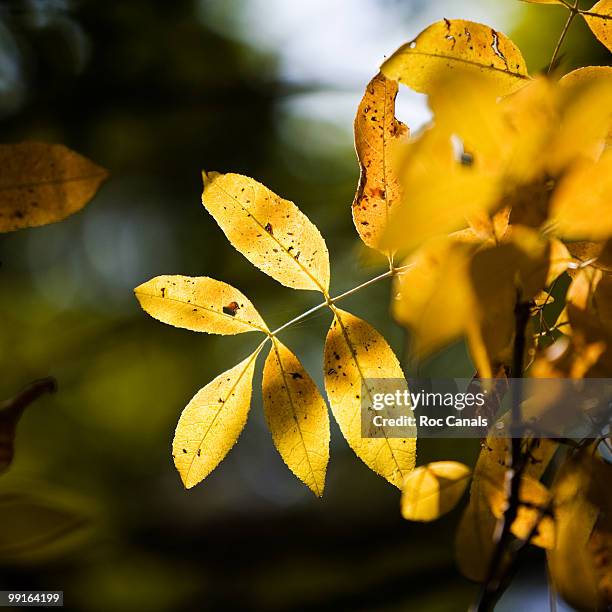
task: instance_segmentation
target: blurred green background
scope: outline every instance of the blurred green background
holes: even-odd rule
[[[19,425],[15,463],[0,480],[0,589],[63,589],[68,610],[463,610],[475,590],[453,567],[453,534],[460,510],[433,525],[410,525],[399,518],[399,492],[371,472],[353,455],[334,424],[325,497],[318,501],[284,466],[265,427],[257,386],[248,425],[230,455],[202,485],[186,493],[173,466],[169,449],[179,412],[198,389],[246,356],[259,341],[253,336],[215,338],[162,325],[140,311],[131,289],[156,274],[210,275],[242,289],[274,328],[318,302],[316,294],[287,290],[254,268],[232,248],[200,203],[201,169],[238,172],[254,177],[300,206],[326,237],[332,260],[332,293],[340,293],[379,271],[358,243],[349,212],[359,171],[352,147],[352,119],[364,87],[384,56],[441,17],[474,19],[515,35],[534,74],[546,66],[565,18],[564,8],[528,5],[510,0],[429,3],[424,0],[198,0],[102,2],[58,0],[0,2],[0,124],[2,142],[38,140],[65,144],[109,169],[111,178],[87,209],[60,224],[0,236],[0,398],[9,397],[35,378],[55,376],[60,390],[32,405]],[[382,283],[344,302],[342,306],[371,321],[403,355],[405,336],[388,316],[389,286]],[[282,335],[321,386],[322,345],[330,317],[321,312]],[[498,609],[541,610],[547,600],[545,577],[535,569],[518,580]],[[565,68],[608,61],[608,55],[577,19],[565,47]],[[475,459],[478,441],[427,441],[419,445],[419,462],[444,458]],[[463,346],[457,345],[422,366],[420,371],[449,377],[472,375]],[[424,97],[403,90],[398,100],[399,117],[415,130],[428,119]]]

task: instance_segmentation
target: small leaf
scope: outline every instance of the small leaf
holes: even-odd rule
[[[354,124],[356,150],[360,165],[360,179],[352,207],[353,218],[357,231],[366,245],[378,250],[384,229],[388,223],[391,213],[401,201],[401,189],[396,167],[397,144],[408,137],[408,127],[395,118],[395,101],[398,89],[397,82],[388,79],[379,72],[368,84],[363,98],[359,106]]]
[[[596,163],[585,161],[577,165],[564,177],[552,196],[550,214],[552,227],[557,235],[566,239],[604,240],[612,235],[612,151],[607,151]]]
[[[323,493],[327,465],[329,458],[330,427],[327,407],[316,385],[293,353],[274,337],[273,345],[264,365],[262,389],[265,415],[276,447],[286,464],[296,476],[308,486],[316,496],[321,497]]]
[[[588,11],[581,13],[592,32],[594,33],[598,40],[608,48],[612,52],[612,0],[600,0]]]
[[[0,232],[8,232],[23,228],[39,226],[60,221],[84,207],[94,196],[108,175],[106,171],[89,160],[62,145],[28,142],[9,145],[0,145],[0,166],[3,170],[0,174]]]
[[[261,349],[261,344],[255,352],[233,368],[221,374],[198,392],[184,409],[178,422],[173,443],[173,456],[175,465],[186,488],[191,488],[203,480],[225,457],[237,440],[246,423],[251,401],[252,381],[256,358]]]
[[[405,380],[398,360],[384,338],[366,322],[351,314],[334,307],[335,317],[326,339],[325,348],[325,386],[333,414],[340,427],[342,434],[358,457],[371,469],[401,489],[405,477],[414,469],[416,454],[416,428],[413,437],[405,438],[385,437],[380,438],[362,437],[361,424],[361,410],[371,408],[373,394],[381,390],[376,385],[375,379],[390,379]]]
[[[267,326],[253,305],[240,291],[225,283],[208,277],[200,277],[170,276],[166,275],[156,277],[138,287],[134,290],[142,308],[154,318],[170,325],[195,331],[219,334],[235,334],[253,331],[268,332]]]
[[[326,293],[329,286],[329,256],[325,242],[319,231],[294,203],[283,199],[253,179],[237,174],[222,174],[211,172],[203,173],[204,185],[202,200],[205,207],[215,219],[233,246],[245,256],[249,261],[283,285],[297,289],[317,290]]]
[[[470,468],[463,464],[453,461],[438,461],[417,468],[406,477],[402,490],[401,510],[403,518],[413,521],[432,521],[451,511],[460,500],[467,487],[471,473]]]
[[[537,480],[528,476],[523,476],[520,483],[519,498],[520,502],[517,515],[511,527],[511,532],[521,540],[526,540],[537,523],[538,528],[530,542],[539,547],[549,549],[554,547],[555,535],[555,524],[550,515],[551,510],[550,505],[551,494],[547,488]],[[494,516],[498,519],[503,518],[508,502],[503,480],[491,481],[485,482],[489,506]]]
[[[468,21],[456,19],[452,20],[445,19],[431,25],[417,36],[417,38],[399,48],[382,66],[381,71],[389,79],[398,80],[419,92],[428,93],[440,78],[452,71],[459,70],[483,75],[495,86],[499,95],[507,94],[523,86],[528,78],[527,67],[519,49],[503,34],[488,26]]]

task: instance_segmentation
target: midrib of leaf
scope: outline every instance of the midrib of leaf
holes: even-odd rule
[[[596,13],[597,12],[587,11],[580,11],[580,14],[584,16],[589,16],[602,19],[604,20],[608,20],[612,19],[612,15]]]
[[[3,191],[18,190],[28,188],[33,188],[51,185],[62,184],[70,182],[77,182],[86,181],[99,178],[103,178],[107,176],[106,172],[102,171],[98,173],[74,177],[66,177],[23,183],[4,186],[0,186],[0,192]]]
[[[224,317],[234,322],[238,322],[246,326],[266,334],[270,333],[265,329],[252,323],[249,323],[243,320],[227,314],[221,311],[218,311],[198,304],[193,302],[188,302],[176,298],[166,297],[161,297],[157,295],[139,291],[135,294],[145,296],[163,301],[170,301],[198,308],[216,315]]]
[[[286,373],[282,363],[275,338],[272,338],[272,342],[283,380],[284,387],[286,391],[289,401],[294,420],[296,424],[300,437],[301,442],[305,452],[309,470],[312,476],[317,496],[320,497],[321,493],[310,459],[309,451],[308,451],[296,413],[295,407],[290,389],[287,383]]]
[[[478,67],[484,70],[500,72],[511,76],[525,80],[530,80],[530,77],[507,69],[500,68],[454,56],[421,51],[412,49],[412,50],[403,52],[402,55],[418,55],[428,57],[433,57],[462,63]]]
[[[223,409],[225,408],[226,404],[247,370],[248,370],[253,360],[257,357],[263,346],[267,340],[267,337],[254,351],[243,369],[240,373],[236,380],[227,393],[206,430],[202,436],[197,448],[193,455],[186,474],[186,479],[187,481],[191,471],[197,454],[197,450],[201,449],[204,442],[213,425]]]
[[[348,335],[348,332],[343,324],[339,312],[332,303],[330,306],[339,323],[344,339],[348,347],[359,373],[361,379],[365,384],[365,378],[358,360],[356,352]],[[391,446],[385,430],[383,429],[384,438],[400,476],[404,479],[404,474],[396,458],[394,450]],[[370,389],[367,384],[361,386],[365,386],[370,402],[372,400],[372,394]]]
[[[264,224],[257,219],[250,210],[246,208],[238,198],[232,194],[228,192],[222,187],[217,185],[217,188],[227,195],[227,196],[235,201],[242,209],[260,228],[263,236],[267,236],[275,242],[287,255],[292,261],[296,263],[301,270],[310,278],[324,295],[327,296],[327,290],[323,288],[319,282],[300,261],[295,259],[283,244],[279,241],[277,237],[267,231]],[[257,187],[258,191],[256,196],[254,196],[256,201],[260,188],[259,184]]]
[[[382,160],[383,180],[385,196],[385,224],[388,225],[389,221],[389,211],[387,173],[386,161],[387,135],[387,88],[388,80],[385,76],[384,86],[383,121],[382,152]]]

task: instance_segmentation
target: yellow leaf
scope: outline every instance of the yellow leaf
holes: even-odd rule
[[[395,354],[382,336],[366,322],[349,313],[334,307],[335,317],[326,339],[325,348],[325,386],[333,414],[345,438],[358,457],[374,471],[400,489],[405,478],[414,468],[416,456],[416,429],[412,438],[388,438],[384,429],[382,438],[362,437],[361,424],[361,409],[371,409],[373,394],[382,391],[382,382],[377,386],[376,380],[395,379],[405,382],[403,373]]]
[[[0,232],[7,232],[23,228],[39,226],[59,221],[80,210],[91,200],[108,175],[106,171],[89,160],[61,145],[26,142],[12,145],[0,145]]]
[[[456,557],[461,572],[470,579],[479,582],[484,581],[487,577],[491,556],[495,548],[494,534],[498,523],[489,506],[487,482],[503,482],[509,463],[509,439],[489,436],[484,443],[475,468],[470,489],[470,501],[460,522],[456,537],[455,546]],[[557,449],[557,443],[543,439],[534,441],[535,445],[530,448],[525,474],[533,478],[539,479]],[[530,444],[530,440],[524,440],[523,448]]]
[[[612,151],[608,151],[595,163],[586,161],[576,165],[562,180],[552,197],[550,213],[551,218],[550,223],[556,234],[565,239],[574,239],[603,240],[612,235]]]
[[[405,262],[409,267],[396,277],[394,284],[394,299],[392,303],[392,313],[397,322],[411,330],[411,353],[418,359],[422,359],[462,336],[474,312],[473,295],[468,273],[470,256],[474,249],[474,244],[468,244],[456,241],[451,237],[432,239]]]
[[[609,498],[610,467],[591,455],[593,449],[588,449],[577,456],[568,458],[560,469],[553,485],[557,531],[556,546],[546,552],[550,574],[557,590],[568,603],[580,610],[604,610],[612,601],[609,590],[602,589],[606,578],[600,574],[601,569],[606,569],[606,565],[600,566],[593,554],[592,539],[595,534],[599,515],[609,516],[612,509]],[[608,491],[607,502],[600,497],[594,500],[591,494],[592,490],[603,492]],[[610,573],[610,565],[608,561],[606,570]]]
[[[415,521],[431,521],[436,519],[452,510],[460,500],[467,487],[471,473],[470,468],[463,464],[453,461],[438,461],[416,468],[405,480],[402,489],[401,512],[405,519]]]
[[[496,205],[500,189],[499,177],[493,172],[480,172],[479,168],[464,164],[456,158],[451,138],[446,130],[438,130],[434,127],[428,130],[418,139],[408,144],[399,169],[404,197],[402,204],[393,215],[382,241],[383,248],[401,253],[409,253],[433,237],[450,233],[466,226],[466,218],[491,209]]]
[[[550,515],[552,511],[550,504],[551,495],[548,489],[537,480],[528,476],[523,476],[520,483],[519,498],[520,502],[517,515],[511,527],[511,532],[521,540],[527,540],[536,524],[539,525],[530,543],[540,547],[548,549],[554,547],[555,533],[555,527],[554,522]],[[508,503],[504,482],[499,480],[495,481],[485,481],[485,488],[491,510],[496,519],[501,519],[506,511]]]
[[[191,488],[203,480],[224,458],[235,443],[246,423],[251,401],[252,381],[256,358],[262,348],[261,344],[251,355],[234,367],[218,376],[195,395],[183,411],[178,422],[173,443],[173,456],[175,465],[186,488]]]
[[[276,447],[288,467],[302,481],[320,498],[323,493],[327,465],[329,458],[330,424],[326,405],[316,385],[295,355],[277,339],[273,337],[273,345],[264,365],[262,389],[265,415]]]
[[[253,179],[237,174],[222,174],[211,172],[203,173],[204,187],[202,198],[204,206],[215,219],[228,238],[231,244],[256,266],[282,284],[291,288],[317,290],[326,293],[329,286],[329,257],[325,242],[318,230],[294,203],[283,199]]]
[[[612,0],[600,0],[588,11],[581,13],[589,27],[600,42],[606,46],[612,52]]]
[[[207,277],[188,277],[176,275],[165,275],[156,277],[136,288],[135,294],[144,310],[158,320],[171,325],[195,331],[220,334],[235,334],[253,331],[267,333],[268,329],[265,323],[250,301],[239,291],[226,283]]]
[[[354,124],[356,150],[360,165],[360,178],[352,209],[354,224],[365,245],[378,249],[382,234],[387,224],[391,213],[401,201],[400,181],[397,175],[396,150],[398,142],[408,137],[408,128],[395,118],[395,101],[398,89],[397,83],[388,79],[379,72],[369,83],[358,109]]]
[[[388,79],[398,80],[421,93],[429,93],[440,77],[452,70],[460,70],[483,75],[494,84],[499,95],[503,95],[522,87],[529,78],[525,62],[518,48],[503,34],[485,25],[459,19],[451,20],[446,19],[431,25],[417,36],[417,38],[399,48],[382,66],[381,70]]]

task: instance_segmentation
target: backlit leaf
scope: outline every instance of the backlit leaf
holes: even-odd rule
[[[365,464],[400,489],[405,478],[414,468],[416,456],[416,428],[413,437],[403,438],[387,437],[383,428],[383,438],[362,437],[361,424],[361,409],[372,409],[373,394],[381,391],[374,379],[390,379],[405,380],[398,360],[384,338],[368,323],[347,312],[334,308],[335,317],[326,339],[325,348],[325,385],[332,411],[344,437],[357,455]]]
[[[612,51],[612,0],[600,0],[588,11],[581,13],[589,27],[595,35],[599,41]]]
[[[600,514],[608,519],[612,510],[609,488],[611,467],[592,455],[592,449],[586,449],[582,453],[566,460],[558,473],[553,486],[557,535],[555,548],[547,551],[548,566],[554,585],[563,598],[574,607],[581,610],[603,610],[612,603],[612,597],[609,588],[612,567],[607,556],[600,560],[594,553],[598,546],[592,540],[597,534],[597,525]]]
[[[165,323],[194,331],[222,334],[235,334],[252,331],[267,332],[267,326],[250,301],[239,291],[226,283],[207,277],[165,276],[156,277],[138,287],[134,290],[142,308],[153,317]]]
[[[195,395],[183,411],[178,422],[173,443],[173,456],[175,465],[186,488],[191,488],[203,480],[224,458],[235,443],[245,425],[250,407],[252,388],[252,380],[256,358],[261,349],[261,344],[256,351],[236,366],[218,376]]]
[[[530,535],[536,523],[538,528],[530,542],[537,546],[548,549],[554,547],[555,533],[555,527],[554,522],[550,515],[552,511],[550,504],[551,496],[549,490],[537,480],[528,476],[523,476],[520,483],[519,496],[520,502],[517,515],[511,527],[511,532],[521,540],[526,540]],[[499,520],[503,517],[508,504],[504,481],[500,480],[495,481],[491,480],[485,483],[489,505],[494,516]]]
[[[327,407],[316,385],[295,355],[275,337],[264,367],[262,389],[265,415],[276,447],[284,461],[294,474],[301,480],[320,498],[323,494],[326,470],[329,457],[330,428]]]
[[[470,468],[463,464],[453,461],[439,461],[418,467],[408,475],[402,488],[401,511],[405,519],[415,521],[432,521],[452,510],[460,500],[467,487],[471,473]]]
[[[397,82],[388,79],[379,72],[369,83],[358,109],[354,124],[356,150],[361,169],[359,182],[352,209],[355,226],[364,243],[373,248],[378,248],[384,230],[387,225],[391,213],[401,201],[401,191],[399,179],[397,175],[397,143],[408,136],[408,128],[395,118],[395,100],[398,89]]]
[[[222,174],[211,172],[203,174],[204,188],[202,199],[204,206],[215,219],[228,238],[231,244],[256,266],[283,285],[297,289],[308,289],[326,292],[329,286],[329,257],[325,242],[319,231],[294,203],[283,199],[255,180],[238,174]]]
[[[60,221],[84,207],[94,196],[108,175],[106,171],[89,160],[62,145],[28,142],[0,146],[0,232],[8,232],[22,228],[39,226]]]
[[[550,212],[551,218],[550,223],[556,234],[563,238],[570,239],[604,240],[612,235],[612,151],[608,151],[595,163],[586,161],[575,166],[563,179],[553,195]]]
[[[472,581],[483,582],[487,577],[491,556],[495,548],[494,535],[498,521],[493,514],[489,505],[487,482],[503,482],[509,465],[509,440],[505,438],[489,436],[484,443],[475,468],[470,489],[470,501],[462,517],[457,532],[455,544],[456,557],[461,572]],[[539,480],[557,449],[557,443],[544,439],[533,441],[533,446],[529,440],[523,440],[523,448],[531,445],[524,474]]]
[[[486,25],[458,19],[450,20],[446,19],[431,25],[418,35],[416,39],[400,47],[382,66],[381,70],[387,78],[397,80],[422,93],[429,93],[436,82],[449,71],[460,70],[483,75],[495,85],[499,95],[507,94],[524,85],[529,77],[525,62],[518,48],[503,34]]]

